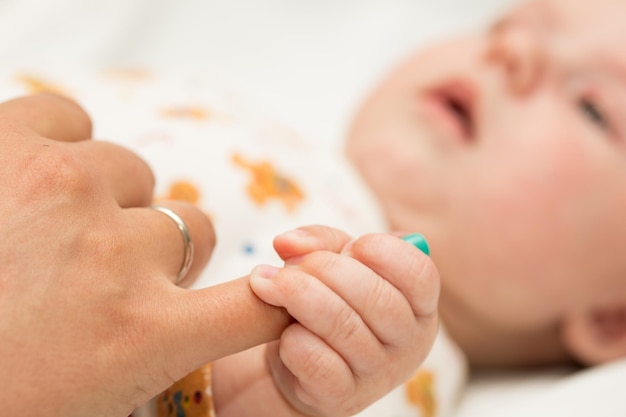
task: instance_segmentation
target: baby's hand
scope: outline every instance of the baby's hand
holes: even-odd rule
[[[437,305],[439,290],[438,272],[429,258],[409,243],[391,235],[369,234],[354,240],[338,230],[313,225],[277,237],[274,243],[276,250],[285,261],[285,267],[280,269],[262,266],[253,271],[250,284],[257,296],[267,303],[285,308],[297,321],[286,329],[279,340],[268,346],[268,358],[277,387],[292,406],[307,415],[335,416],[355,414],[409,378],[428,354],[437,333]]]

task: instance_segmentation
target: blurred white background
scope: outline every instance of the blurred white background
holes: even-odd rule
[[[0,68],[35,71],[92,70],[117,68],[150,70],[185,77],[204,77],[228,89],[239,93],[261,106],[271,115],[316,140],[335,146],[339,144],[355,107],[381,76],[409,53],[436,39],[459,32],[483,30],[491,20],[519,0],[0,0]],[[552,373],[540,378],[485,378],[471,385],[458,415],[467,417],[502,415],[503,406],[515,400],[524,405],[527,397],[541,392],[561,375]],[[523,415],[557,415],[531,412]]]
[[[387,69],[413,49],[445,34],[469,30],[480,30],[501,10],[510,6],[514,0],[173,0],[0,0],[0,54],[2,65],[15,69],[62,69],[68,66],[83,68],[139,68],[192,76],[204,76],[240,93],[267,109],[277,119],[318,140],[337,144],[357,103]]]

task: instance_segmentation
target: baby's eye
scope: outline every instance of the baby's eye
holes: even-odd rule
[[[611,130],[611,125],[609,120],[602,109],[595,103],[591,100],[587,98],[580,99],[578,104],[580,109],[587,118],[594,124],[598,127],[604,130]]]

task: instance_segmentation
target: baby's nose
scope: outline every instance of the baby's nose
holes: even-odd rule
[[[515,94],[527,94],[538,84],[545,70],[545,58],[540,36],[536,29],[529,25],[509,23],[504,23],[493,28],[490,37],[486,55],[486,59],[503,68],[509,86]]]

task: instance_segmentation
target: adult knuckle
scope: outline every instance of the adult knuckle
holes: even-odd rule
[[[121,236],[111,235],[111,233],[104,233],[101,231],[97,231],[96,233],[92,233],[92,237],[89,247],[95,248],[102,257],[108,260],[121,259],[123,255],[128,253],[129,246]]]
[[[125,281],[129,272],[128,266],[130,258],[134,256],[133,246],[130,242],[131,237],[124,233],[120,233],[120,228],[111,220],[95,225],[81,228],[81,232],[77,237],[77,244],[75,250],[77,256],[80,256],[91,263],[92,267],[107,275],[106,279],[113,280],[118,277]]]
[[[109,341],[109,346],[116,348],[123,346],[123,351],[117,357],[125,361],[132,358],[133,362],[149,356],[166,356],[166,354],[160,352],[167,352],[170,347],[165,343],[161,343],[153,345],[147,344],[147,340],[154,340],[156,335],[163,330],[163,317],[160,317],[143,303],[134,299],[127,293],[122,299],[126,303],[118,303],[117,308],[109,310],[107,314],[108,323],[111,330],[111,337],[104,339]],[[135,363],[126,365],[136,366]]]
[[[57,196],[83,194],[88,191],[92,183],[88,168],[75,154],[68,149],[58,146],[52,147],[42,148],[42,151],[30,156],[24,163],[24,167],[27,173],[31,188],[36,194],[53,194]]]
[[[23,126],[12,119],[0,113],[0,143],[7,145],[14,143],[19,143],[24,141],[24,138],[32,137],[34,134],[31,130]]]
[[[172,329],[182,312],[172,311],[161,304],[154,294],[147,295],[152,286],[147,278],[155,278],[136,273],[132,277],[127,274],[119,279],[109,279],[102,292],[102,298],[107,299],[108,307],[105,312],[107,323],[118,343],[122,342],[126,345],[138,348],[145,344],[147,340],[153,340],[161,334],[164,328]],[[112,275],[120,275],[115,266],[112,270]],[[129,278],[135,278],[135,282],[129,282]],[[104,275],[104,279],[111,278]]]

